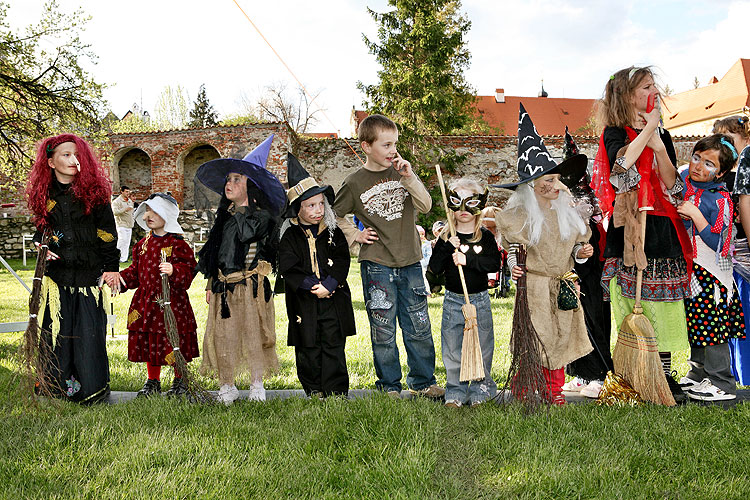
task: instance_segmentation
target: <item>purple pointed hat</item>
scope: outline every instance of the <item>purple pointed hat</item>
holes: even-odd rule
[[[201,165],[196,172],[195,178],[211,190],[223,196],[227,177],[231,173],[236,173],[247,176],[266,196],[274,209],[274,215],[280,215],[286,203],[286,192],[279,180],[265,168],[274,136],[273,133],[267,138],[242,159],[224,158],[212,160]]]

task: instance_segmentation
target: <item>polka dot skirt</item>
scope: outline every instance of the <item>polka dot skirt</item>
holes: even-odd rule
[[[724,343],[733,338],[745,338],[745,323],[740,298],[735,285],[733,291],[731,302],[728,302],[727,288],[720,283],[712,274],[698,264],[693,263],[693,273],[698,282],[700,291],[693,298],[685,300],[685,305],[688,335],[688,339],[692,347],[704,347]],[[717,300],[716,293],[719,295]]]

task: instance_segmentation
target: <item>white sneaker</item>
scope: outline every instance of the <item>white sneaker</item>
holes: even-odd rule
[[[228,406],[232,404],[235,400],[239,398],[239,392],[235,385],[225,384],[221,386],[217,396],[218,400]]]
[[[603,387],[603,381],[598,380],[594,380],[580,390],[580,395],[590,398],[598,398],[601,391]]]
[[[574,377],[573,379],[566,383],[562,387],[562,391],[569,392],[580,392],[589,382],[579,377]]]
[[[266,391],[264,387],[262,382],[257,382],[252,384],[249,391],[248,399],[251,401],[266,401]]]
[[[683,392],[686,392],[691,389],[695,388],[703,382],[696,381],[685,376],[678,381],[678,383]],[[708,379],[703,379],[706,380]]]
[[[704,379],[698,386],[687,391],[687,396],[692,399],[706,401],[719,401],[736,399],[736,394],[731,394],[724,391],[712,384],[708,379]]]

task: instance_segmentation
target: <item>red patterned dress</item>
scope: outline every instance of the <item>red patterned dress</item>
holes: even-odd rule
[[[166,366],[165,356],[173,350],[165,332],[164,314],[156,301],[161,292],[161,279],[158,267],[160,263],[162,248],[167,252],[167,261],[173,265],[173,273],[169,278],[171,307],[175,315],[180,342],[180,351],[188,362],[199,355],[195,317],[187,293],[195,275],[196,261],[192,250],[181,236],[169,233],[161,237],[151,233],[137,243],[132,252],[132,264],[120,273],[128,289],[136,289],[127,315],[127,327],[129,331],[128,346],[128,360],[135,362],[148,362],[153,365]]]

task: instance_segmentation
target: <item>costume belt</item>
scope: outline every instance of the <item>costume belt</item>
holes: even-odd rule
[[[270,282],[265,278],[271,273],[272,269],[271,264],[266,261],[261,260],[252,270],[237,271],[225,276],[219,269],[217,279],[222,283],[221,300],[221,317],[226,319],[231,315],[228,304],[226,300],[227,284],[245,284],[249,278],[253,287],[253,297],[257,297],[258,283],[259,279],[263,281],[265,302],[270,302],[271,294]]]

